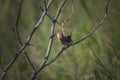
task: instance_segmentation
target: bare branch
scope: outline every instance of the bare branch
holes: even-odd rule
[[[21,13],[21,9],[23,1],[24,0],[21,0],[21,1],[18,8],[18,13],[16,21],[15,32],[18,39],[18,41],[21,47],[23,45],[22,41],[20,37],[19,33],[18,29],[19,31],[18,27],[20,27],[18,25]],[[24,52],[26,59],[34,71],[35,71],[35,68],[28,56],[27,52],[25,50]]]
[[[61,12],[62,7],[63,7],[67,0],[64,0],[61,4],[57,11],[57,12],[54,19],[53,20],[53,24],[51,28],[51,31],[50,36],[54,35],[54,31],[56,22]],[[53,37],[51,37],[49,42],[48,49],[46,54],[45,59],[47,59],[50,53],[52,47]]]
[[[23,0],[21,0],[18,7],[18,13],[16,23],[15,30],[18,40],[18,41],[20,44],[21,45],[22,45],[22,41],[21,41],[18,29],[18,26],[21,13],[21,9],[23,2]]]
[[[50,37],[50,38],[47,51],[45,57],[37,71],[33,73],[30,79],[30,80],[34,80],[36,76],[42,69],[46,67],[46,65],[45,65],[49,57],[52,47],[53,39],[55,37]],[[61,12],[61,10],[66,2],[68,0],[64,0],[59,7],[53,20],[52,21],[53,23],[51,29],[50,36],[54,35],[54,33],[56,22]]]
[[[47,12],[46,14],[52,21],[53,19]],[[44,11],[42,7],[40,6],[41,11]],[[59,25],[61,24],[57,21],[55,22]]]
[[[6,74],[10,68],[16,60],[18,57],[25,49],[29,44],[31,39],[33,35],[36,31],[41,23],[44,21],[44,17],[45,17],[47,11],[51,5],[53,1],[54,0],[50,0],[48,3],[46,10],[43,12],[41,17],[38,21],[36,25],[35,25],[33,29],[30,33],[28,37],[25,42],[18,51],[19,52],[16,52],[15,56],[14,56],[8,64],[7,66],[6,64],[6,68],[5,66],[3,73],[2,71],[1,80],[3,80],[6,75]]]
[[[56,58],[54,58],[49,62],[45,64],[47,66],[51,64],[59,58],[59,56],[67,49],[64,47],[62,47],[60,51],[55,57]]]
[[[46,14],[50,19],[51,19],[53,23],[51,29],[50,38],[47,51],[45,57],[42,62],[38,69],[36,71],[35,69],[32,75],[31,74],[30,80],[34,80],[37,75],[42,69],[51,64],[58,59],[58,58],[64,51],[70,47],[75,45],[87,39],[102,25],[108,14],[108,5],[110,0],[107,0],[105,4],[106,8],[105,6],[105,14],[103,18],[101,20],[91,31],[91,32],[80,40],[77,41],[65,47],[62,47],[59,53],[49,62],[48,61],[49,56],[52,48],[52,45],[54,36],[53,36],[54,34],[55,26],[57,22],[57,20],[61,12],[61,10],[67,0],[63,0],[63,1],[59,7],[56,14],[54,18],[53,18],[50,16],[49,15],[47,12],[51,5],[54,0],[49,0],[48,4],[45,3],[45,11],[43,8],[43,12],[40,18],[36,24],[36,26],[35,24],[32,30],[28,36],[24,44],[22,42],[19,35],[18,28],[18,24],[21,11],[21,7],[20,7],[17,18],[16,23],[16,32],[20,45],[22,45],[20,49],[16,52],[14,56],[6,66],[6,68],[5,66],[1,76],[0,80],[3,80],[5,77],[7,73],[11,67],[18,57],[23,51],[25,52],[26,47],[28,47],[32,38],[36,31],[44,20]],[[63,22],[63,26],[69,21],[72,16],[74,11],[73,12],[73,8],[72,7],[72,12],[71,16],[67,17],[69,18],[67,19]],[[29,58],[27,54],[25,54],[27,59],[29,60]],[[24,0],[21,0],[20,6],[21,4],[22,6],[22,1]],[[31,61],[29,61],[27,62],[31,63]],[[51,37],[52,35],[53,37]]]
[[[108,15],[108,9],[109,5],[108,7],[109,3],[110,0],[107,0],[105,6],[105,14],[99,23],[92,29],[90,33],[80,40],[75,42],[71,44],[66,47],[62,47],[60,51],[55,57],[56,58],[54,58],[49,62],[45,65],[50,65],[51,64],[58,59],[58,58],[64,51],[70,47],[75,45],[86,40],[87,39],[101,26],[105,20]]]
[[[63,22],[62,22],[61,26],[64,37],[66,35],[64,31],[64,25],[70,20],[74,13],[74,4],[73,0],[72,1],[72,5],[71,10],[71,15]]]
[[[101,27],[101,26],[104,22],[108,15],[108,9],[109,1],[111,0],[107,0],[106,4],[105,5],[105,15],[104,16],[98,24],[94,27],[90,33],[80,40],[76,42],[75,42],[70,46],[75,45],[87,39],[100,27]]]

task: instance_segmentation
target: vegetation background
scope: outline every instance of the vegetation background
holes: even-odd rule
[[[120,10],[120,0],[114,0],[116,1],[111,0],[110,3],[108,16],[103,25],[88,39],[83,42],[72,47],[68,49],[52,64],[41,71],[37,77],[37,79],[44,80],[107,80],[111,79],[116,80],[120,80],[120,59],[116,58],[120,56],[120,14],[119,16]],[[72,37],[73,41],[75,41],[79,40],[90,32],[93,27],[103,18],[105,6],[104,5],[104,0],[74,0],[74,13],[72,17],[69,22],[65,25],[65,33],[68,34],[72,31],[73,31]],[[13,30],[14,28],[18,10],[18,5],[20,0],[0,0],[0,47],[1,51],[0,56],[0,75],[5,65],[7,65],[19,48],[18,41],[15,33]],[[35,45],[33,46],[29,46],[26,50],[29,54],[29,56],[32,61],[36,67],[40,65],[41,61],[45,55],[47,48],[48,43],[51,24],[51,20],[46,16],[44,21],[33,37],[31,43]],[[42,13],[42,12],[39,7],[39,5],[43,5],[43,0],[24,0],[22,7],[21,18],[20,16],[19,27],[19,32],[23,42],[27,39],[26,38],[40,17]],[[32,72],[32,70],[25,58],[24,54],[21,54],[20,56],[8,72],[6,77],[5,80],[27,80],[30,76]],[[66,19],[70,14],[71,16],[71,9],[72,1],[68,0],[64,7],[63,7],[62,11],[58,20],[60,23]],[[50,59],[49,60],[53,58],[59,51],[62,46],[57,40],[56,36],[55,35],[52,51],[50,55]],[[54,16],[57,9],[62,0],[55,0],[50,9],[48,12],[51,16]],[[97,64],[95,58],[94,54],[100,59],[102,63],[105,67],[100,66],[102,65]],[[61,30],[60,26],[58,25],[57,24],[55,31],[56,34],[56,32]],[[106,76],[106,73],[110,74],[108,72],[113,73],[109,75],[111,76]],[[116,59],[118,59],[119,60],[117,62]],[[107,69],[104,68],[106,67]]]

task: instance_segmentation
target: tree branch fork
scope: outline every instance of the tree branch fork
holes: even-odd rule
[[[106,0],[105,5],[105,13],[102,19],[98,23],[90,32],[90,33],[81,39],[65,47],[62,47],[61,49],[54,58],[50,61],[48,61],[48,59],[50,55],[53,43],[54,36],[52,37],[50,37],[48,46],[45,57],[44,58],[42,61],[41,65],[36,69],[35,68],[27,54],[26,50],[25,52],[26,47],[28,47],[30,43],[31,39],[35,33],[38,28],[40,28],[40,26],[44,20],[45,16],[47,16],[52,20],[52,24],[50,34],[50,36],[55,34],[54,32],[56,24],[58,24],[58,21],[57,20],[60,14],[62,9],[67,1],[68,0],[63,0],[58,8],[54,18],[53,18],[47,13],[54,0],[49,0],[47,5],[45,1],[44,3],[45,5],[45,9],[43,9],[41,8],[43,12],[40,18],[36,24],[34,26],[32,30],[28,36],[25,42],[26,43],[22,43],[19,33],[18,26],[19,18],[21,13],[21,9],[23,1],[24,0],[21,0],[21,2],[19,4],[18,14],[16,22],[16,27],[15,27],[17,38],[18,36],[18,41],[21,46],[21,47],[16,53],[12,59],[10,61],[6,67],[4,67],[4,69],[0,77],[1,77],[0,80],[4,80],[5,77],[10,68],[22,52],[24,51],[25,56],[28,62],[32,68],[33,70],[33,72],[30,78],[30,80],[34,80],[38,73],[46,67],[56,61],[59,57],[64,51],[72,46],[76,45],[88,39],[92,34],[96,32],[97,29],[101,27],[101,26],[104,22],[108,15],[109,1],[111,0]],[[64,27],[65,23],[67,23],[71,18],[74,12],[74,8],[72,6],[72,11],[70,16],[63,22],[61,27],[62,29],[62,31],[64,31]]]

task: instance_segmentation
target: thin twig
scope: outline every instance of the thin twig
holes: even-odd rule
[[[23,0],[21,0],[18,7],[18,13],[15,25],[17,26],[15,26],[15,30],[18,40],[18,41],[21,46],[22,42],[23,41],[21,41],[18,29],[18,26],[21,13],[22,3],[23,5]]]
[[[19,28],[18,24],[20,19],[21,11],[21,9],[23,1],[24,0],[21,0],[21,1],[18,8],[18,15],[17,16],[15,29],[16,35],[18,39],[18,41],[21,47],[23,45],[22,41],[20,37],[19,33],[18,29],[19,31],[18,26]],[[25,50],[24,52],[26,59],[34,71],[35,71],[35,68],[28,56],[27,52]]]
[[[61,27],[63,35],[66,36],[65,32],[64,31],[64,27],[67,22],[71,19],[74,13],[74,4],[73,0],[72,1],[72,5],[71,10],[71,14],[63,23],[62,21]]]
[[[54,19],[47,13],[46,12],[47,17],[51,19],[52,20]],[[43,6],[40,6],[40,10],[43,12],[44,11],[42,7]],[[59,25],[61,24],[57,21],[55,22]]]
[[[45,57],[40,66],[37,70],[37,71],[32,74],[30,78],[30,80],[34,80],[37,75],[42,69],[46,67],[46,65],[45,65],[49,57],[52,47],[53,39],[55,37],[50,37],[50,38],[47,51]],[[51,29],[50,36],[54,35],[54,33],[56,22],[61,12],[61,10],[66,2],[68,0],[64,0],[59,7],[53,20],[52,21],[53,23]]]
[[[49,62],[45,64],[47,66],[51,64],[59,58],[59,56],[68,48],[62,47],[59,53]]]
[[[16,53],[13,58],[12,58],[8,64],[9,65],[5,65],[7,66],[5,67],[3,72],[2,72],[0,80],[3,80],[6,75],[6,74],[10,68],[16,60],[18,57],[25,49],[29,44],[31,39],[36,31],[39,27],[40,25],[44,20],[44,18],[48,9],[49,9],[53,1],[54,0],[50,0],[48,3],[47,8],[42,14],[42,15],[36,24],[33,29],[28,36],[25,42],[21,47]]]
[[[108,16],[108,12],[109,2],[111,0],[107,0],[105,6],[105,14],[101,20],[91,31],[91,32],[80,40],[75,42],[71,44],[66,47],[62,47],[60,51],[51,61],[46,64],[46,65],[50,65],[51,64],[55,61],[57,60],[55,59],[59,59],[58,58],[64,51],[70,47],[75,45],[86,40],[87,39],[94,33],[95,33],[95,32],[103,23],[107,17]]]

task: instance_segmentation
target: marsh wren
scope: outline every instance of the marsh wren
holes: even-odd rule
[[[73,42],[71,37],[72,31],[71,34],[66,36],[61,32],[57,32],[57,38],[60,43],[64,45],[68,45],[72,43]]]

